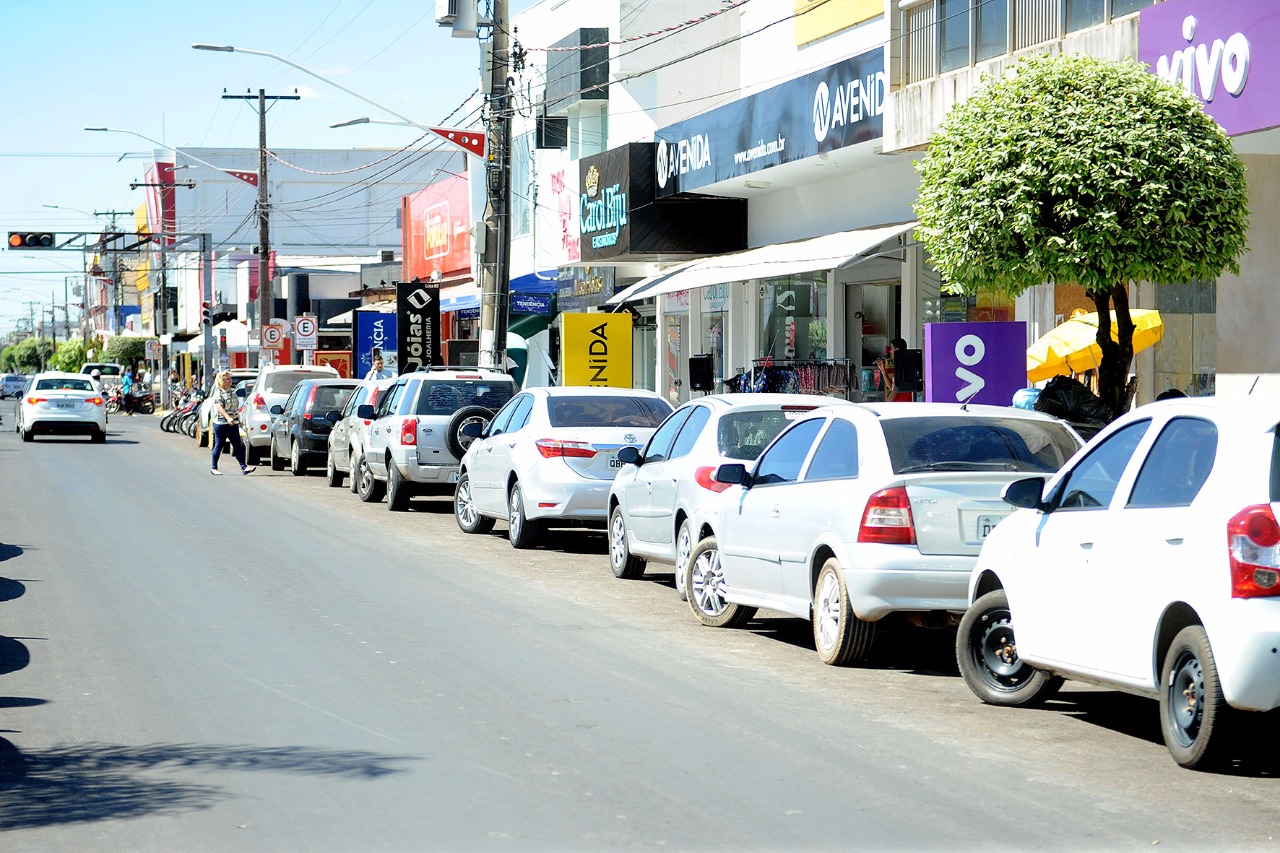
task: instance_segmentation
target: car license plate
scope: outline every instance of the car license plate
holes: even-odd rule
[[[55,403],[56,408],[63,409],[72,409],[76,407],[76,402],[71,400],[57,400]]]
[[[1003,515],[980,515],[977,519],[977,532],[979,540],[984,540],[999,522],[1006,517]]]

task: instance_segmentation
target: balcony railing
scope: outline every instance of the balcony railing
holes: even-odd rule
[[[971,66],[984,61],[1063,38],[1068,34],[1136,13],[1160,0],[900,0],[898,7],[900,16],[902,83],[909,84],[931,79],[943,73]]]

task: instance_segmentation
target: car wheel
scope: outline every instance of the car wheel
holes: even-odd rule
[[[284,470],[286,462],[285,459],[277,455],[276,443],[274,437],[269,440],[268,455],[272,471],[279,471]]]
[[[840,564],[834,559],[828,559],[824,564],[815,583],[812,618],[815,646],[822,661],[829,665],[841,666],[864,661],[870,653],[876,630],[876,624],[859,618],[853,611]]]
[[[358,459],[355,455],[353,450],[349,451],[350,490],[354,494],[358,494],[359,491],[358,486],[359,480],[357,468]]]
[[[383,484],[374,477],[365,459],[361,458],[358,468],[358,489],[357,493],[363,503],[378,502],[382,498],[385,488]]]
[[[34,433],[28,429],[24,429],[21,433],[22,440],[25,442],[34,442]]]
[[[645,570],[646,561],[631,554],[629,550],[628,537],[624,515],[620,506],[615,506],[610,515],[608,534],[610,563],[615,577],[622,579],[633,579],[641,577]]]
[[[262,461],[263,451],[249,444],[246,437],[244,441],[246,449],[247,464],[253,466],[259,465]]]
[[[331,452],[327,454],[326,477],[326,482],[331,487],[337,488],[343,486],[344,474],[336,469]]]
[[[389,510],[395,512],[402,512],[408,509],[412,487],[404,478],[395,463],[389,463],[387,491],[387,505]]]
[[[489,532],[494,525],[494,519],[487,516],[482,515],[476,507],[473,498],[468,473],[463,472],[460,477],[455,490],[454,499],[454,510],[455,518],[460,529],[466,534],[481,534]]]
[[[533,547],[538,538],[540,525],[536,522],[528,519],[525,513],[521,488],[518,481],[511,486],[508,503],[509,511],[509,541],[512,547],[518,549],[527,549]]]
[[[1017,654],[1016,640],[1006,593],[1001,589],[989,592],[978,598],[962,617],[957,634],[957,663],[964,680],[974,694],[987,704],[1006,706],[1025,706],[1039,703],[1056,693],[1063,683],[1061,678],[1036,669],[1020,660]]]
[[[303,458],[300,443],[297,439],[290,441],[291,447],[289,461],[290,472],[295,476],[302,476],[307,473],[308,467],[306,460]]]
[[[210,430],[206,429],[197,418],[195,429],[195,438],[198,447],[203,448],[208,446]]]
[[[107,432],[104,430],[97,430],[91,436],[91,441],[94,443],[105,443],[107,438]]]
[[[1232,709],[1226,704],[1206,630],[1201,625],[1183,628],[1175,637],[1165,657],[1161,673],[1161,689],[1159,700],[1162,733],[1167,747],[1179,766],[1191,769],[1207,769],[1221,764],[1231,722]]]
[[[689,560],[695,543],[693,539],[694,534],[692,521],[686,518],[682,522],[677,533],[674,575],[676,589],[680,600],[687,600],[686,582],[685,584]]]
[[[701,540],[691,552],[688,571],[686,575],[686,596],[690,607],[698,621],[709,627],[734,627],[745,623],[755,616],[756,608],[726,601],[724,597],[724,584],[717,541],[713,535]]]
[[[463,435],[461,431],[466,424],[473,422],[479,422],[486,425],[492,420],[494,413],[491,409],[481,406],[467,406],[454,413],[446,427],[445,434],[446,448],[460,461],[474,438]]]

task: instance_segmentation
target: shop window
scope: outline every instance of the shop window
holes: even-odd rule
[[[826,276],[824,271],[762,281],[759,292],[759,327],[760,355],[778,360],[823,360],[827,358],[828,339]]]
[[[939,49],[941,56],[940,71],[945,72],[965,67],[970,64],[970,51],[969,42],[970,32],[969,9],[970,0],[938,0],[939,28]]]
[[[1066,0],[1066,29],[1068,33],[1077,31],[1103,23],[1106,19],[1106,0]]]

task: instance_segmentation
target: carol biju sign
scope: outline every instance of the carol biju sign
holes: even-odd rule
[[[883,48],[877,48],[656,132],[655,172],[658,198],[691,191],[731,178],[744,176],[761,170],[881,137],[888,84]]]
[[[1141,10],[1139,21],[1139,59],[1160,77],[1179,83],[1203,102],[1204,109],[1232,136],[1280,126],[1280,93],[1275,84],[1280,75],[1280,3],[1271,0],[1168,0]]]

